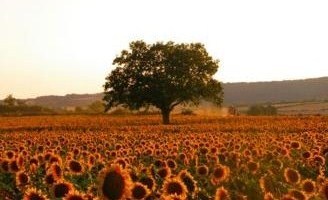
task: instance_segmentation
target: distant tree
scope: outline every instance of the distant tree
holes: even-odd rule
[[[258,116],[263,115],[269,115],[267,116],[273,115],[277,115],[277,108],[273,106],[269,105],[265,106],[261,105],[254,105],[250,107],[247,112],[248,115]]]
[[[83,113],[84,111],[82,107],[78,106],[76,107],[75,108],[75,112],[78,113]]]
[[[118,105],[122,105],[131,109],[138,109],[145,106],[152,105],[161,110],[164,125],[170,122],[169,116],[172,110],[179,104],[191,104],[198,105],[201,99],[211,101],[221,106],[223,93],[220,82],[212,78],[217,71],[218,67],[218,60],[214,60],[207,52],[204,46],[199,43],[183,44],[175,44],[174,42],[147,44],[141,40],[130,43],[130,50],[123,50],[119,56],[114,59],[113,64],[117,66],[106,78],[106,82],[104,86],[105,92],[106,111]]]
[[[16,104],[16,100],[13,96],[12,94],[8,95],[3,101],[4,105],[10,106],[14,106]]]

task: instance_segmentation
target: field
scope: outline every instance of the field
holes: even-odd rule
[[[313,199],[311,200],[328,199],[328,117],[320,116],[288,117],[244,117],[186,116],[172,115],[172,125],[160,125],[160,116],[53,116],[31,117],[0,117],[0,199],[24,199],[28,200],[55,199],[77,200],[82,199],[244,199],[252,200],[271,199]]]
[[[328,115],[328,102],[326,101],[310,101],[306,102],[299,102],[279,103],[272,103],[272,106],[276,107],[278,112],[278,114],[283,115]],[[242,106],[237,106],[238,111],[242,113],[246,113],[249,107],[249,105],[244,105]]]

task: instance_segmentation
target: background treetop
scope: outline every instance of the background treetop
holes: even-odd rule
[[[212,77],[216,72],[219,66],[219,61],[212,58],[206,50],[203,44],[197,43],[193,43],[187,44],[183,43],[177,44],[173,42],[158,42],[154,44],[147,44],[143,41],[131,42],[128,50],[123,50],[120,55],[115,58],[112,64],[117,67],[106,77],[105,90],[105,98],[107,110],[115,106],[122,105],[134,109],[152,105],[161,110],[164,123],[168,123],[169,114],[178,104],[191,104],[198,105],[201,99],[211,101],[218,105],[222,104],[222,89],[220,83]]]

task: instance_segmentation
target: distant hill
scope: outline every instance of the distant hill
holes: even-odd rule
[[[223,85],[224,89],[224,104],[230,104],[236,105],[244,104],[248,105],[251,104],[264,103],[271,102],[269,103],[286,102],[318,101],[328,100],[328,77],[321,77],[323,78],[318,78],[299,80],[278,81],[266,82],[240,83],[227,83]]]
[[[328,100],[328,77],[321,77],[323,78],[318,78],[299,80],[278,81],[266,82],[238,83],[223,83],[224,93],[224,105],[247,105],[261,103],[293,102],[316,101]],[[96,94],[71,94],[63,96],[43,96],[32,99],[27,99],[27,103],[30,105],[38,105],[53,108],[65,108],[79,106],[83,107],[88,105],[95,101],[102,99],[103,95],[101,92]]]
[[[96,93],[98,94],[70,94],[63,96],[53,96],[55,95],[47,96],[42,96],[35,98],[31,99],[27,99],[26,102],[29,105],[38,105],[56,109],[61,108],[65,108],[81,106],[80,107],[86,106],[98,100],[102,100],[104,94],[100,93]]]

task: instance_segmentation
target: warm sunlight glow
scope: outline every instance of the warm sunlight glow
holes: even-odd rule
[[[90,93],[101,92],[105,77],[113,67],[112,64],[113,58],[133,40],[143,39],[147,42],[165,41],[186,42],[199,42],[204,43],[209,52],[213,57],[221,60],[221,67],[216,77],[222,82],[258,81],[292,79],[328,76],[328,29],[326,24],[328,17],[328,3],[324,0],[309,1],[305,0],[277,0],[273,1],[255,0],[246,1],[240,0],[205,1],[185,0],[175,1],[171,0],[149,1],[145,0],[135,1],[131,0],[117,1],[98,0],[94,1],[78,0],[0,0],[0,99],[11,93],[20,98],[25,98],[52,94],[61,95],[69,93]]]

